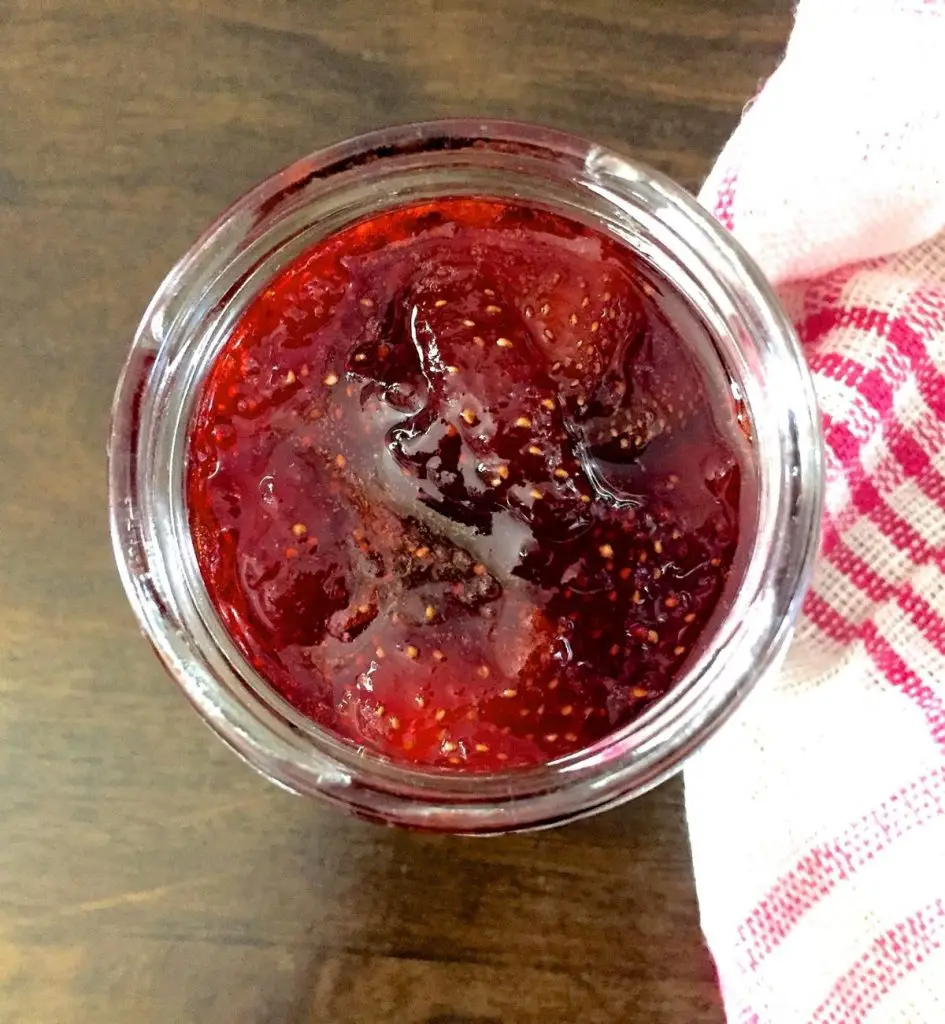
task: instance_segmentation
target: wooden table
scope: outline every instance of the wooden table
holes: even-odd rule
[[[163,274],[209,218],[254,182],[305,151],[374,126],[459,112],[535,119],[622,146],[695,187],[747,99],[774,65],[789,28],[789,0],[734,0],[721,10],[708,0],[391,0],[307,3],[284,0],[8,0],[0,10],[0,819],[0,1019],[8,1024],[146,1024],[150,1022],[384,1024],[700,1024],[722,1020],[710,961],[701,944],[684,824],[681,782],[670,783],[631,807],[556,832],[494,840],[465,840],[385,831],[275,790],[237,762],[187,708],[138,634],[115,575],[107,538],[104,449],[112,390],[138,317]]]

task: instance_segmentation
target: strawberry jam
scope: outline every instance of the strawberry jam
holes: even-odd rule
[[[450,198],[385,212],[333,234],[296,258],[250,301],[215,361],[200,393],[189,442],[186,492],[198,566],[215,609],[243,655],[286,701],[325,729],[394,761],[477,772],[537,764],[584,748],[629,722],[672,688],[716,611],[738,547],[740,507],[750,475],[750,440],[706,328],[677,293],[626,246],[577,222],[517,202]]]

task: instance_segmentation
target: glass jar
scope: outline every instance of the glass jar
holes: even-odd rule
[[[206,722],[231,748],[272,781],[297,794],[317,794],[361,816],[390,824],[462,833],[497,833],[557,824],[619,804],[664,781],[716,730],[776,661],[791,636],[817,548],[822,494],[821,438],[812,386],[798,342],[762,275],[735,241],[681,188],[649,168],[587,141],[543,128],[508,122],[452,120],[382,130],[321,150],[274,175],[227,209],[162,282],[140,324],[115,399],[109,450],[111,533],[122,581],[144,631],[171,674]],[[246,303],[283,267],[319,239],[369,214],[419,200],[460,195],[515,197],[579,220],[624,241],[678,290],[705,322],[751,422],[756,456],[755,498],[743,533],[742,554],[701,650],[671,691],[638,719],[590,747],[538,768],[472,775],[396,765],[359,750],[314,725],[286,704],[247,663],[219,621],[202,582],[188,526],[184,495],[185,441],[200,384]]]

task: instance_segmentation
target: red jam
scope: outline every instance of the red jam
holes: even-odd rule
[[[211,601],[242,654],[289,704],[328,730],[395,761],[476,771],[535,765],[584,748],[632,720],[673,686],[716,608],[737,549],[740,497],[751,455],[729,384],[703,325],[679,296],[626,247],[583,225],[520,203],[450,198],[384,213],[334,234],[296,258],[249,304],[216,359],[200,394],[189,444],[187,495],[197,561]]]

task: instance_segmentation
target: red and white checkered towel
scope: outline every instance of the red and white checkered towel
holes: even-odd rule
[[[767,679],[686,771],[687,807],[704,932],[718,967],[728,1017],[733,1023],[945,1024],[945,1],[802,0],[786,58],[748,111],[705,186],[703,199],[754,255],[775,283],[805,345],[823,411],[827,452],[827,513],[820,561],[793,647],[776,678]]]

